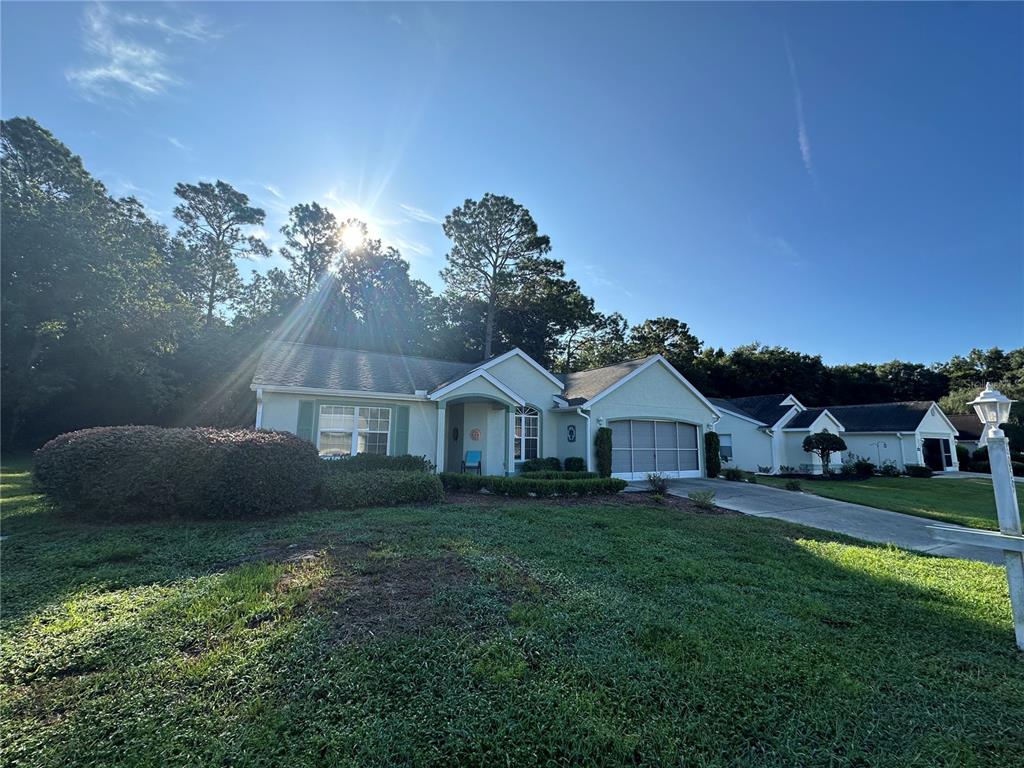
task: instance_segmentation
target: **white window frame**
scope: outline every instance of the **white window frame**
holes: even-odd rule
[[[386,406],[368,405],[359,406],[340,403],[319,403],[317,413],[316,445],[318,452],[323,456],[335,457],[335,454],[322,454],[320,448],[321,437],[324,432],[344,434],[348,433],[351,437],[351,448],[349,456],[353,456],[359,453],[359,434],[385,434],[385,452],[377,455],[389,455],[390,449],[390,434],[392,422],[392,409]],[[324,407],[335,408],[353,408],[352,429],[326,429],[321,426],[321,421]],[[387,418],[388,428],[384,431],[359,428],[361,412],[369,409],[387,412]]]
[[[729,462],[733,461],[734,455],[734,450],[732,437],[733,437],[731,433],[719,433],[720,449],[720,455],[721,459]],[[728,457],[726,456],[722,449],[724,449],[728,447]],[[728,446],[725,444],[726,439],[728,439]]]
[[[541,425],[540,421],[541,417],[540,410],[530,405],[516,406],[514,425],[519,434],[513,434],[513,461],[522,462],[529,460],[526,456],[526,445],[528,440],[535,440],[537,448],[536,458],[542,458],[541,447]],[[537,427],[535,437],[526,437],[526,420],[535,418]],[[532,410],[532,414],[526,412]],[[515,455],[518,450],[518,456]]]

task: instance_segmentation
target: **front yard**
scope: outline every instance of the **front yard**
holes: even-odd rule
[[[611,502],[566,506],[529,500],[303,514],[268,522],[88,526],[61,519],[26,491],[27,471],[4,478],[2,722],[4,765],[562,765],[1012,765],[1024,763],[1024,659],[1015,649],[1003,569],[867,545],[771,520]]]
[[[989,479],[975,478],[961,479],[895,477],[875,477],[865,480],[801,480],[802,490],[825,497],[981,529],[999,530],[992,485]],[[781,478],[758,476],[757,482],[776,487],[784,487],[787,481]],[[1018,487],[1018,503],[1024,513],[1024,493]]]

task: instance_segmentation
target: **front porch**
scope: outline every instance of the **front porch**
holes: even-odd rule
[[[513,419],[515,404],[495,397],[475,395],[455,398],[439,404],[438,418],[439,430],[437,467],[439,471],[452,472],[461,472],[467,453],[479,451],[481,455],[481,475],[507,475],[515,473],[512,458]]]

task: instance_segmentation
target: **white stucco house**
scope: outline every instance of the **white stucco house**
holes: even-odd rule
[[[525,459],[582,457],[590,470],[596,467],[594,436],[600,426],[613,430],[613,476],[639,480],[656,471],[671,477],[705,476],[704,435],[722,417],[719,411],[660,355],[570,374],[554,375],[518,348],[481,363],[466,363],[284,342],[268,342],[260,359],[251,386],[257,398],[256,427],[292,432],[314,443],[323,456],[367,453],[424,455],[441,471],[460,471],[468,452],[480,451],[483,474],[514,474]]]
[[[817,457],[802,450],[803,440],[808,434],[825,430],[841,435],[848,450],[831,458],[835,466],[851,454],[867,458],[879,465],[892,460],[902,471],[909,464],[927,465],[936,471],[956,471],[958,466],[955,449],[958,430],[934,401],[915,401],[815,408],[807,408],[795,396],[780,394],[730,399],[711,399],[723,416],[715,427],[723,447],[723,457],[731,461],[726,465],[752,471],[780,472],[785,468],[820,473],[822,468]]]

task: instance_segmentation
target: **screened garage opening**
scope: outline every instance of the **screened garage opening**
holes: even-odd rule
[[[614,477],[630,480],[644,480],[649,473],[657,472],[669,477],[700,477],[698,438],[698,429],[695,425],[671,421],[649,420],[619,420],[609,422],[612,433],[612,473]]]

